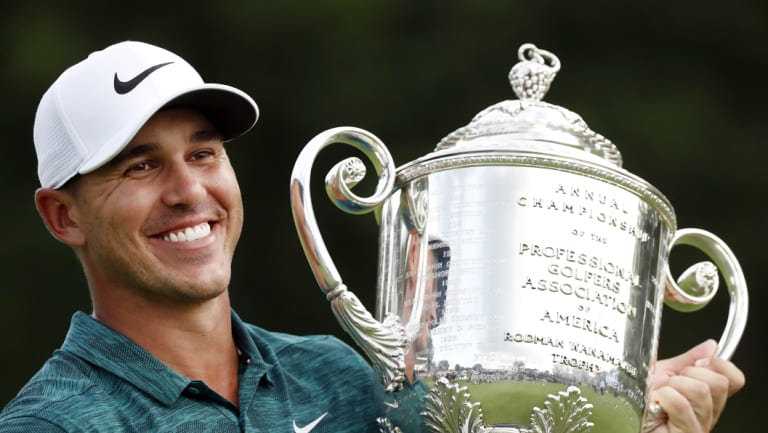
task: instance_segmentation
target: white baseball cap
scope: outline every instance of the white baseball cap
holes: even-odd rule
[[[246,93],[230,86],[204,82],[196,70],[182,58],[167,50],[142,42],[124,41],[90,54],[87,58],[64,71],[42,97],[36,113],[33,136],[38,159],[38,176],[42,187],[59,188],[75,175],[89,173],[99,168],[121,152],[147,120],[159,110],[166,107],[183,106],[199,110],[220,130],[226,142],[252,129],[259,115],[257,104]]]

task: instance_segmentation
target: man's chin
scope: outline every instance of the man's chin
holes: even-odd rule
[[[199,304],[214,300],[222,296],[226,296],[229,279],[205,281],[207,280],[194,279],[196,280],[176,281],[167,286],[167,288],[157,293],[158,297],[165,298],[165,301],[170,303],[191,304]]]
[[[226,289],[222,290],[193,290],[177,291],[166,298],[166,301],[170,304],[176,304],[179,306],[196,307],[214,301],[226,295]]]

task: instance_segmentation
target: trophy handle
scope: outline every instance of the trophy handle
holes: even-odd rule
[[[671,248],[677,245],[688,245],[697,248],[706,254],[715,263],[700,262],[687,269],[676,281],[672,278],[668,263],[665,270],[666,281],[665,304],[678,311],[687,312],[698,310],[709,303],[717,291],[719,279],[717,273],[718,269],[722,274],[730,295],[730,304],[728,320],[718,346],[718,356],[727,359],[731,358],[741,338],[746,325],[748,310],[748,295],[746,282],[740,265],[732,252],[723,241],[711,233],[700,229],[683,229],[676,232],[671,243]]]
[[[732,252],[724,242],[712,233],[699,229],[681,229],[676,232],[671,242],[671,248],[677,245],[688,245],[697,248],[706,254],[715,264],[706,261],[695,264],[682,273],[676,282],[671,275],[668,263],[665,268],[665,304],[678,311],[685,312],[696,311],[709,303],[717,291],[719,282],[718,270],[722,273],[730,294],[729,316],[723,333],[718,344],[718,356],[727,359],[731,358],[741,338],[746,325],[748,309],[748,294],[745,279],[740,265]],[[642,432],[647,433],[653,431],[666,420],[667,414],[657,401],[649,404]]]
[[[318,153],[327,146],[338,143],[354,146],[370,159],[379,177],[374,195],[364,198],[356,195],[350,191],[365,175],[365,166],[360,159],[353,157],[341,161],[330,170],[325,180],[327,193],[334,204],[347,213],[362,214],[373,211],[388,198],[394,187],[395,167],[391,156],[382,142],[370,132],[358,128],[338,127],[320,133],[307,144],[298,157],[291,176],[290,194],[293,217],[302,246],[317,283],[330,302],[332,310],[339,323],[368,357],[381,376],[383,384],[389,392],[400,389],[405,378],[404,350],[407,343],[404,330],[397,317],[389,314],[382,323],[375,319],[354,294],[346,288],[328,252],[318,227],[313,210],[309,187],[312,165]]]

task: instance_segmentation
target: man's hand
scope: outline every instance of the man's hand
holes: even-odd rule
[[[652,431],[652,433],[710,433],[725,407],[727,398],[734,394],[744,386],[745,378],[743,374],[734,364],[729,361],[716,357],[717,343],[713,340],[709,340],[674,358],[658,361],[652,380],[651,402],[658,402],[667,413],[668,419]]]

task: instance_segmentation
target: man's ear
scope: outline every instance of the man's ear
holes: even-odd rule
[[[35,201],[37,209],[50,233],[61,242],[75,248],[82,247],[85,243],[85,237],[78,222],[74,199],[69,191],[46,188],[39,188],[35,194]]]

